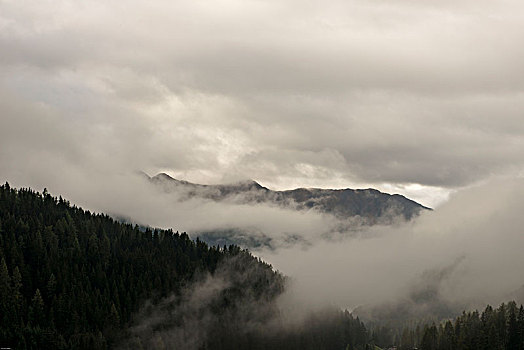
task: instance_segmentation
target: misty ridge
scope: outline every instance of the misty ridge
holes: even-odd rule
[[[301,188],[283,191],[274,191],[262,186],[253,180],[249,180],[223,185],[203,185],[175,179],[164,173],[151,177],[141,171],[139,174],[164,192],[172,195],[180,201],[199,200],[210,200],[232,206],[262,206],[294,211],[302,213],[328,217],[335,224],[331,224],[329,229],[324,228],[318,232],[318,236],[327,239],[334,239],[341,234],[356,234],[362,226],[379,225],[389,225],[408,221],[419,215],[421,211],[429,209],[399,194],[391,195],[373,189],[358,190],[348,189],[335,190],[312,188]],[[239,244],[245,247],[258,249],[262,246],[275,249],[278,245],[310,244],[309,239],[305,235],[295,232],[286,232],[278,237],[272,236],[272,232],[265,232],[259,227],[236,227],[232,226],[225,228],[216,227],[212,230],[207,230],[192,233],[210,244]]]
[[[220,190],[213,186],[207,188],[168,179],[167,191],[163,182],[152,187],[138,175],[136,184],[144,198],[155,196],[155,216],[178,224],[186,229],[191,236],[221,244],[236,243],[249,248],[257,256],[268,262],[291,279],[288,289],[294,300],[310,306],[335,306],[353,311],[363,319],[381,324],[395,321],[399,324],[421,319],[440,319],[454,316],[462,311],[510,300],[522,300],[524,281],[516,277],[524,266],[524,260],[520,255],[519,233],[523,223],[518,213],[523,187],[522,180],[509,179],[487,182],[458,192],[446,203],[432,211],[424,210],[407,222],[403,216],[394,221],[371,224],[350,218],[344,219],[320,210],[299,207],[294,203],[277,204],[265,198],[266,191],[252,182],[245,182]]]
[[[66,186],[69,193],[94,209],[103,211],[119,218],[132,218],[131,222],[147,226],[171,228],[186,232],[195,239],[203,233],[217,233],[211,240],[233,230],[238,243],[246,242],[252,252],[293,280],[294,298],[310,305],[334,305],[351,310],[361,307],[370,307],[389,303],[430,304],[434,301],[443,305],[451,304],[453,311],[460,312],[460,306],[480,307],[486,303],[496,304],[512,299],[521,298],[523,281],[518,278],[524,262],[520,252],[520,233],[524,223],[519,209],[523,204],[524,185],[521,179],[504,178],[496,179],[456,192],[446,203],[431,211],[424,210],[414,219],[407,221],[400,219],[389,225],[363,225],[350,220],[351,226],[332,215],[313,210],[300,210],[264,203],[242,204],[211,200],[197,196],[180,199],[175,192],[168,192],[149,183],[143,175],[125,174],[106,174],[95,183],[85,180],[86,187]],[[414,291],[426,285],[433,286],[430,300],[409,297]],[[432,281],[427,272],[445,269],[450,265],[455,267],[442,277]],[[268,244],[260,244],[264,239],[268,240]]]
[[[312,188],[301,188],[284,191],[273,191],[252,180],[248,180],[226,185],[201,185],[175,179],[164,173],[159,174],[150,178],[147,174],[143,173],[146,178],[169,193],[174,192],[182,199],[189,199],[193,197],[198,197],[237,204],[264,203],[297,210],[307,210],[312,209],[324,213],[331,214],[341,219],[355,218],[363,224],[371,225],[379,223],[390,224],[400,217],[409,220],[419,214],[422,209],[429,209],[401,195],[389,195],[373,189],[358,190],[346,189],[336,190]]]

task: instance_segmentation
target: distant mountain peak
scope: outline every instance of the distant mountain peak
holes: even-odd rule
[[[267,189],[254,180],[250,179],[246,179],[248,180],[242,180],[227,184],[221,185],[218,186],[227,186],[244,188],[249,189]]]
[[[166,173],[162,172],[160,173],[151,178],[156,179],[154,178],[161,180],[174,180],[179,181],[169,175]]]
[[[222,184],[216,185],[209,185],[193,183],[188,181],[176,179],[166,173],[162,172],[150,178],[154,182],[168,182],[182,184],[191,186],[202,187],[223,187],[221,188],[232,187],[250,189],[267,189],[254,180],[250,179],[241,180],[229,183]]]
[[[179,180],[170,176],[166,173],[162,172],[150,178],[152,182],[157,183],[159,183],[180,185],[200,186],[184,180]]]

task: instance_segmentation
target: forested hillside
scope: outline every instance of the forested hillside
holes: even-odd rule
[[[112,343],[131,320],[132,315],[146,299],[158,300],[173,293],[179,293],[184,284],[192,278],[196,271],[214,271],[220,260],[228,256],[246,253],[233,246],[221,249],[210,247],[198,240],[194,242],[185,234],[179,234],[169,230],[141,230],[137,227],[117,222],[105,215],[94,214],[71,205],[66,200],[54,198],[45,191],[42,195],[28,189],[14,190],[7,184],[0,187],[0,315],[1,319],[0,344],[17,348],[104,348]],[[268,267],[250,256],[250,260],[270,271],[270,278],[281,278]]]
[[[146,229],[118,222],[103,214],[95,214],[71,205],[65,199],[52,197],[45,189],[43,195],[28,189],[13,189],[6,183],[0,187],[0,346],[18,349],[49,349],[170,348],[182,342],[184,349],[363,349],[368,348],[369,337],[363,324],[350,314],[335,310],[312,315],[293,327],[285,325],[286,316],[280,313],[273,301],[283,291],[285,279],[270,266],[237,247],[210,247],[199,240],[193,241],[185,234],[176,233],[170,230]],[[186,333],[176,337],[187,325],[199,329],[199,343],[190,343]],[[152,316],[158,322],[153,325],[147,317]],[[209,283],[219,281],[218,287]],[[194,306],[196,299],[201,305]]]

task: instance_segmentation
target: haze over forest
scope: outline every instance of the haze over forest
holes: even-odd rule
[[[451,318],[462,312],[513,300],[524,303],[524,232],[524,65],[524,3],[515,0],[395,1],[258,1],[218,0],[214,2],[152,0],[69,2],[0,0],[0,183],[61,196],[77,206],[142,228],[171,229],[214,245],[232,244],[246,249],[288,278],[278,306],[286,310],[347,309],[367,322],[393,322],[402,308],[406,320],[423,316]],[[6,260],[6,270],[11,279],[15,266]]]

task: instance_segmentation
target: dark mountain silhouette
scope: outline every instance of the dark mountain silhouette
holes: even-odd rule
[[[401,218],[405,220],[410,220],[418,215],[423,210],[430,209],[399,194],[387,194],[374,189],[334,189],[304,188],[282,191],[271,190],[252,180],[243,181],[229,184],[213,185],[203,185],[175,179],[164,173],[161,173],[153,177],[147,177],[151,182],[167,192],[177,192],[183,200],[198,197],[219,201],[225,201],[237,204],[254,204],[261,203],[299,210],[307,210],[312,209],[324,213],[331,214],[340,219],[359,217],[364,224],[390,223]]]

